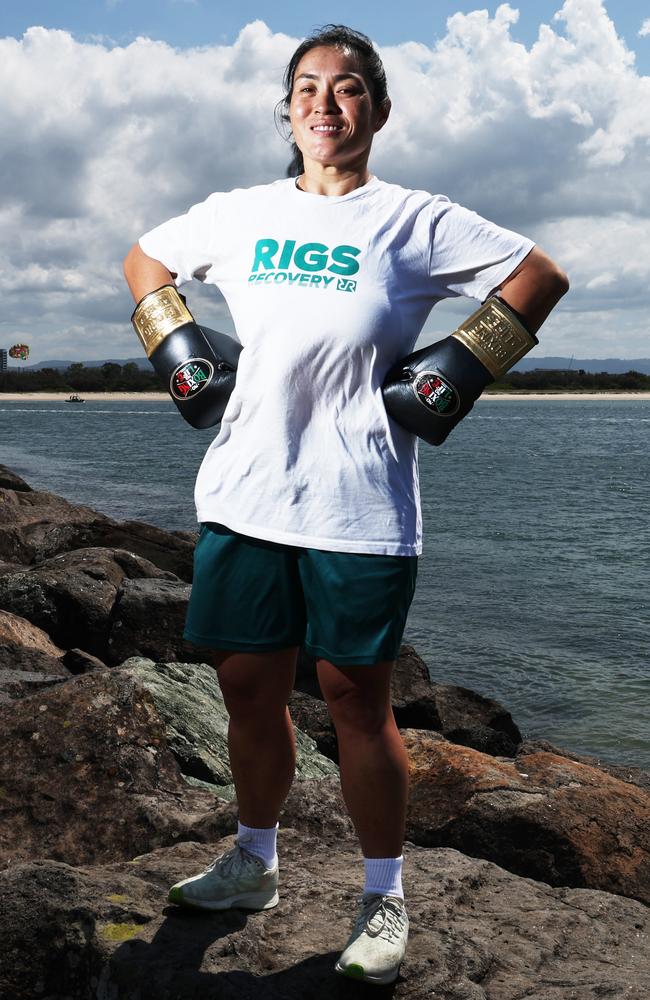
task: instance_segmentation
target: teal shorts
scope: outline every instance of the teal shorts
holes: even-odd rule
[[[416,582],[418,556],[398,556],[334,552],[286,545],[241,535],[218,523],[203,523],[195,550],[193,584],[187,612],[184,638],[199,646],[228,650],[262,652],[303,645],[308,653],[339,666],[372,664],[397,657]]]

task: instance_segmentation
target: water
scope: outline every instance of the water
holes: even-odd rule
[[[650,563],[650,400],[497,400],[483,399],[441,448],[420,447],[421,481],[425,540],[416,593],[404,636],[427,661],[433,680],[467,686],[504,703],[527,738],[544,738],[572,751],[592,754],[605,761],[650,768],[650,716],[648,567]],[[192,493],[196,472],[214,431],[196,431],[183,422],[171,402],[86,402],[82,407],[61,403],[0,401],[0,461],[24,476],[34,488],[50,490],[119,519],[141,519],[168,529],[196,529]]]

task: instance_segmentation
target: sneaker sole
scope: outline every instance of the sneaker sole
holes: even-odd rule
[[[366,974],[363,967],[357,963],[352,963],[344,968],[337,960],[335,967],[336,972],[348,978],[373,984],[382,985],[389,984],[395,981],[399,974],[399,966],[395,969],[390,970],[382,976],[371,976]]]
[[[172,887],[169,891],[168,898],[169,902],[176,905],[195,909],[212,910],[224,910],[234,908],[248,909],[258,911],[274,908],[279,902],[279,895],[276,890],[270,898],[268,893],[251,893],[237,895],[220,900],[190,900],[184,896],[181,888]]]

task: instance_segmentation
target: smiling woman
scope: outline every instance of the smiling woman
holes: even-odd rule
[[[172,344],[190,374],[197,405],[210,396],[197,372],[204,360],[191,354],[203,335],[174,288],[195,277],[220,288],[229,304],[242,347],[235,381],[219,429],[199,470],[195,493],[200,532],[184,638],[210,649],[230,718],[229,753],[240,813],[236,845],[204,872],[181,880],[169,890],[171,903],[208,909],[268,909],[278,904],[277,820],[294,775],[296,747],[288,705],[300,646],[315,659],[317,676],[337,732],[342,791],[364,854],[365,886],[352,934],[335,966],[339,973],[373,983],[393,982],[405,955],[409,924],[404,901],[402,871],[409,761],[391,708],[391,678],[415,587],[418,556],[422,549],[416,432],[393,416],[382,388],[394,368],[401,393],[411,376],[407,357],[435,303],[461,294],[487,302],[469,323],[418,361],[415,392],[407,388],[408,404],[447,434],[498,369],[529,348],[534,332],[567,287],[563,273],[530,240],[493,224],[442,196],[383,182],[369,171],[373,138],[387,121],[391,107],[382,63],[369,38],[344,26],[327,26],[300,44],[285,72],[285,95],[275,113],[291,130],[294,152],[288,178],[247,189],[220,192],[142,236],[125,261],[126,276],[136,301],[145,337]],[[490,296],[503,289],[498,305]]]
[[[302,175],[305,170],[305,156],[310,161],[307,175],[297,182],[304,191],[321,186],[314,194],[343,194],[368,180],[367,164],[374,135],[382,128],[388,118],[391,106],[384,69],[378,54],[367,37],[342,26],[329,26],[316,36],[320,44],[314,44],[314,38],[308,38],[298,47],[288,65],[284,77],[285,96],[276,109],[276,120],[290,124],[293,143],[293,158],[288,169],[288,176]],[[335,140],[321,144],[312,141],[317,137]],[[333,189],[332,184],[338,184],[340,189]]]

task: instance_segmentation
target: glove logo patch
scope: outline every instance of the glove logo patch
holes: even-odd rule
[[[417,399],[430,410],[441,416],[450,417],[456,414],[460,406],[460,399],[457,391],[453,385],[437,372],[421,372],[412,383]]]
[[[202,358],[191,358],[180,365],[174,370],[170,378],[170,390],[173,397],[179,400],[184,400],[195,396],[208,385],[214,373],[214,368],[210,361]]]

